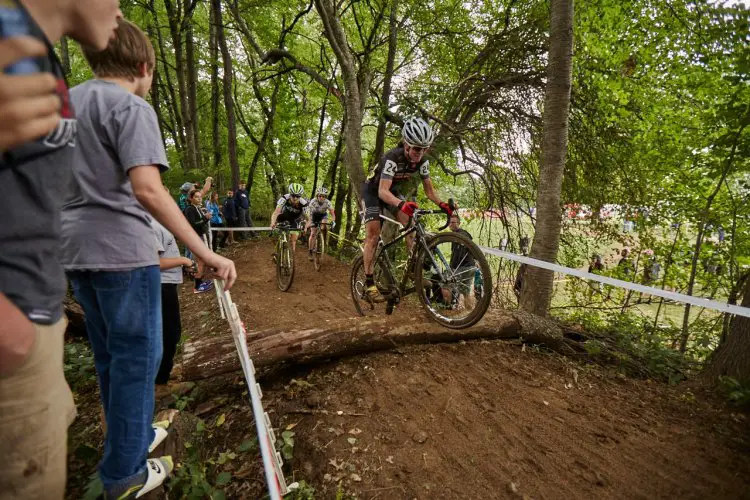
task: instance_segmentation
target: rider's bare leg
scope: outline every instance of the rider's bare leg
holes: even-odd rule
[[[410,217],[403,213],[404,212],[399,211],[396,215],[396,219],[402,224],[407,227],[410,221]],[[408,250],[410,254],[415,244],[415,236],[416,238],[415,232],[411,234],[407,235],[406,239],[405,239]]]
[[[314,226],[311,227],[311,232],[308,243],[308,247],[311,251],[315,249],[315,244],[318,228]]]
[[[296,243],[298,236],[297,232],[291,232],[290,237],[292,253],[294,253],[296,250]]]
[[[381,229],[381,223],[378,219],[365,223],[366,234],[363,251],[363,256],[364,270],[366,275],[371,275],[374,271],[374,256],[377,249],[378,241]]]

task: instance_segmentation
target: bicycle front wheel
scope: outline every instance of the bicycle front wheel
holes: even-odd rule
[[[294,275],[294,259],[288,241],[282,241],[279,245],[277,260],[277,281],[279,289],[283,292],[287,291],[291,286]]]
[[[492,290],[490,269],[485,257],[479,248],[468,238],[456,233],[439,233],[427,242],[427,251],[422,250],[417,260],[415,271],[415,284],[417,293],[424,308],[430,317],[438,323],[449,328],[458,329],[466,328],[475,324],[482,318],[489,306],[491,298],[490,294],[483,291]],[[482,292],[477,293],[476,282],[483,283]]]
[[[325,253],[325,240],[322,227],[317,230],[316,241],[316,249],[313,254],[314,266],[316,271],[320,270],[322,263],[323,256]]]

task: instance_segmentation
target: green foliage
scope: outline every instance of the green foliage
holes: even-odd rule
[[[721,376],[719,379],[722,389],[728,400],[732,403],[738,406],[750,406],[750,387],[744,386],[738,381],[735,378],[727,376]]]
[[[90,348],[86,344],[70,342],[65,344],[64,349],[64,371],[65,377],[72,390],[79,391],[96,383],[96,372],[94,362],[93,354]]]
[[[298,487],[291,491],[285,498],[292,500],[316,500],[316,492],[314,487],[303,480],[298,482]]]

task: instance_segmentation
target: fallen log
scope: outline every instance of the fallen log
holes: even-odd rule
[[[248,349],[256,369],[271,368],[282,368],[291,364],[304,364],[395,348],[407,345],[462,341],[460,340],[514,338],[522,337],[532,342],[554,347],[562,341],[562,330],[554,322],[518,311],[510,312],[493,312],[476,325],[464,330],[451,330],[429,321],[416,320],[411,323],[395,323],[393,318],[350,318],[328,322],[325,326],[307,329],[291,330],[287,327],[248,332],[247,337]],[[216,336],[187,341],[184,346],[182,361],[182,380],[198,380],[241,369],[232,336],[228,332],[226,336]]]

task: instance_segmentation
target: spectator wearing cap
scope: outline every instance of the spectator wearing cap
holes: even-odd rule
[[[212,183],[212,177],[208,176],[206,179],[202,188],[199,187],[196,183],[190,182],[186,182],[181,186],[180,190],[180,194],[179,198],[178,203],[180,210],[184,212],[186,208],[190,205],[189,196],[190,191],[197,188],[200,192],[202,197],[206,195],[210,191]]]

